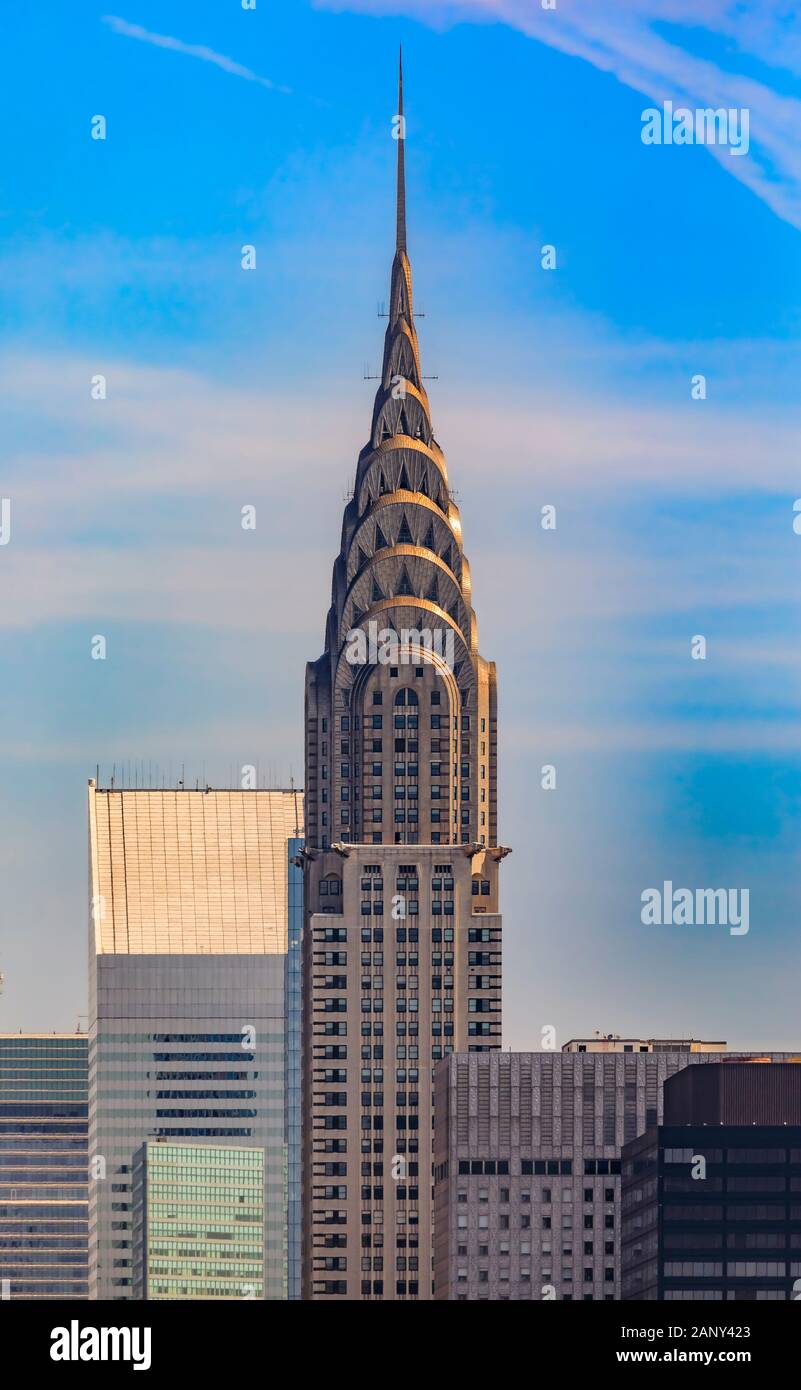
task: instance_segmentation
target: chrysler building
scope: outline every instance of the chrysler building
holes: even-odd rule
[[[374,404],[369,440],[360,453],[352,496],[345,507],[321,657],[307,666],[305,708],[306,838],[304,856],[304,1298],[332,1300],[428,1300],[433,1294],[432,1249],[433,1198],[432,1127],[436,1066],[452,1052],[493,1052],[501,1046],[501,921],[499,910],[497,811],[497,707],[495,666],[479,654],[470,570],[463,549],[460,513],[451,495],[445,458],[433,430],[412,306],[412,278],[407,246],[402,69],[394,134],[397,139],[396,236],[381,377]]]

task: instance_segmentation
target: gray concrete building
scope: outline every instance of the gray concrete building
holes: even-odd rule
[[[661,1122],[665,1079],[688,1066],[722,1062],[721,1045],[673,1040],[669,1051],[652,1039],[648,1051],[595,1050],[596,1039],[572,1040],[562,1052],[449,1056],[435,1073],[434,1202],[434,1289],[438,1300],[615,1300],[621,1298],[621,1152],[624,1144]],[[723,1054],[726,1066],[741,1061],[793,1060],[790,1054]]]

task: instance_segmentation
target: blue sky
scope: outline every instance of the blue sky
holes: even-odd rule
[[[462,511],[483,652],[498,662],[501,696],[501,838],[516,851],[505,863],[506,1044],[533,1047],[547,1023],[564,1039],[597,1028],[644,1035],[695,1033],[746,1045],[798,1046],[801,537],[792,528],[798,469],[801,248],[801,44],[779,0],[619,0],[615,7],[565,0],[547,14],[528,0],[355,0],[349,4],[137,3],[121,12],[45,2],[7,15],[1,90],[8,151],[0,181],[0,389],[4,416],[0,495],[12,498],[12,543],[0,549],[0,859],[3,875],[0,1026],[71,1026],[85,1007],[85,783],[96,767],[137,758],[225,784],[243,762],[257,762],[268,781],[301,779],[303,666],[319,653],[344,496],[368,427],[376,366],[391,256],[396,52],[404,42],[411,258],[434,420]],[[719,929],[642,926],[640,892],[668,877],[677,885],[750,888],[751,932],[738,939]],[[641,111],[663,101],[749,106],[751,152],[641,144]],[[557,791],[540,790],[542,764],[557,765]],[[95,632],[109,641],[105,664],[88,656]],[[240,270],[242,244],[257,246],[257,271]],[[690,638],[707,636],[707,661],[690,661]],[[557,505],[557,531],[540,530],[543,504]],[[257,505],[256,532],[239,527],[243,504]],[[690,400],[690,378],[707,376],[707,400]],[[93,402],[88,382],[105,374],[109,397]],[[541,269],[542,244],[557,246],[557,270]],[[109,123],[105,142],[89,138],[96,113]]]

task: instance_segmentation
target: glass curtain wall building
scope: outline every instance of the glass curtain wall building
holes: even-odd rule
[[[88,1271],[87,1150],[88,1079],[86,1034],[0,1034],[0,1291],[5,1299],[86,1299]]]
[[[264,1151],[254,1148],[147,1141],[135,1155],[133,1181],[133,1221],[134,1297],[138,1300],[179,1300],[262,1299],[264,1295]]]

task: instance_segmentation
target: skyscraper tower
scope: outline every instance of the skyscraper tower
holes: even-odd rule
[[[498,911],[498,863],[507,851],[497,845],[497,738],[495,666],[479,655],[469,567],[463,552],[459,511],[451,497],[444,456],[434,436],[412,309],[412,277],[407,251],[402,68],[393,134],[397,140],[396,238],[381,378],[374,405],[370,438],[359,456],[354,492],[345,509],[322,656],[306,670],[306,806],[304,978],[304,1289],[305,1298],[396,1299],[431,1298],[432,1071],[453,1050],[494,1051],[501,1043],[501,921]]]
[[[296,903],[289,903],[302,824],[295,790],[99,788],[93,779],[88,788],[91,914],[89,928],[89,1299],[103,1301],[167,1295],[171,1298],[231,1297],[233,1276],[241,1276],[241,1297],[275,1299],[297,1294],[297,1219],[286,1214],[297,1184],[299,1136],[294,1095],[299,1046],[294,967]],[[210,1230],[205,1216],[217,1200],[206,1179],[229,1146],[231,1175],[241,1168],[240,1149],[253,1150],[265,1184],[259,1212],[246,1198],[250,1178],[239,1190],[247,1216],[239,1235],[252,1246],[256,1222],[261,1226],[264,1247],[259,1258],[234,1257],[225,1221],[229,1191],[219,1190],[221,1225]],[[205,1152],[184,1156],[183,1145],[196,1145]],[[170,1146],[154,1156],[150,1144]],[[164,1221],[156,1209],[164,1198]]]

